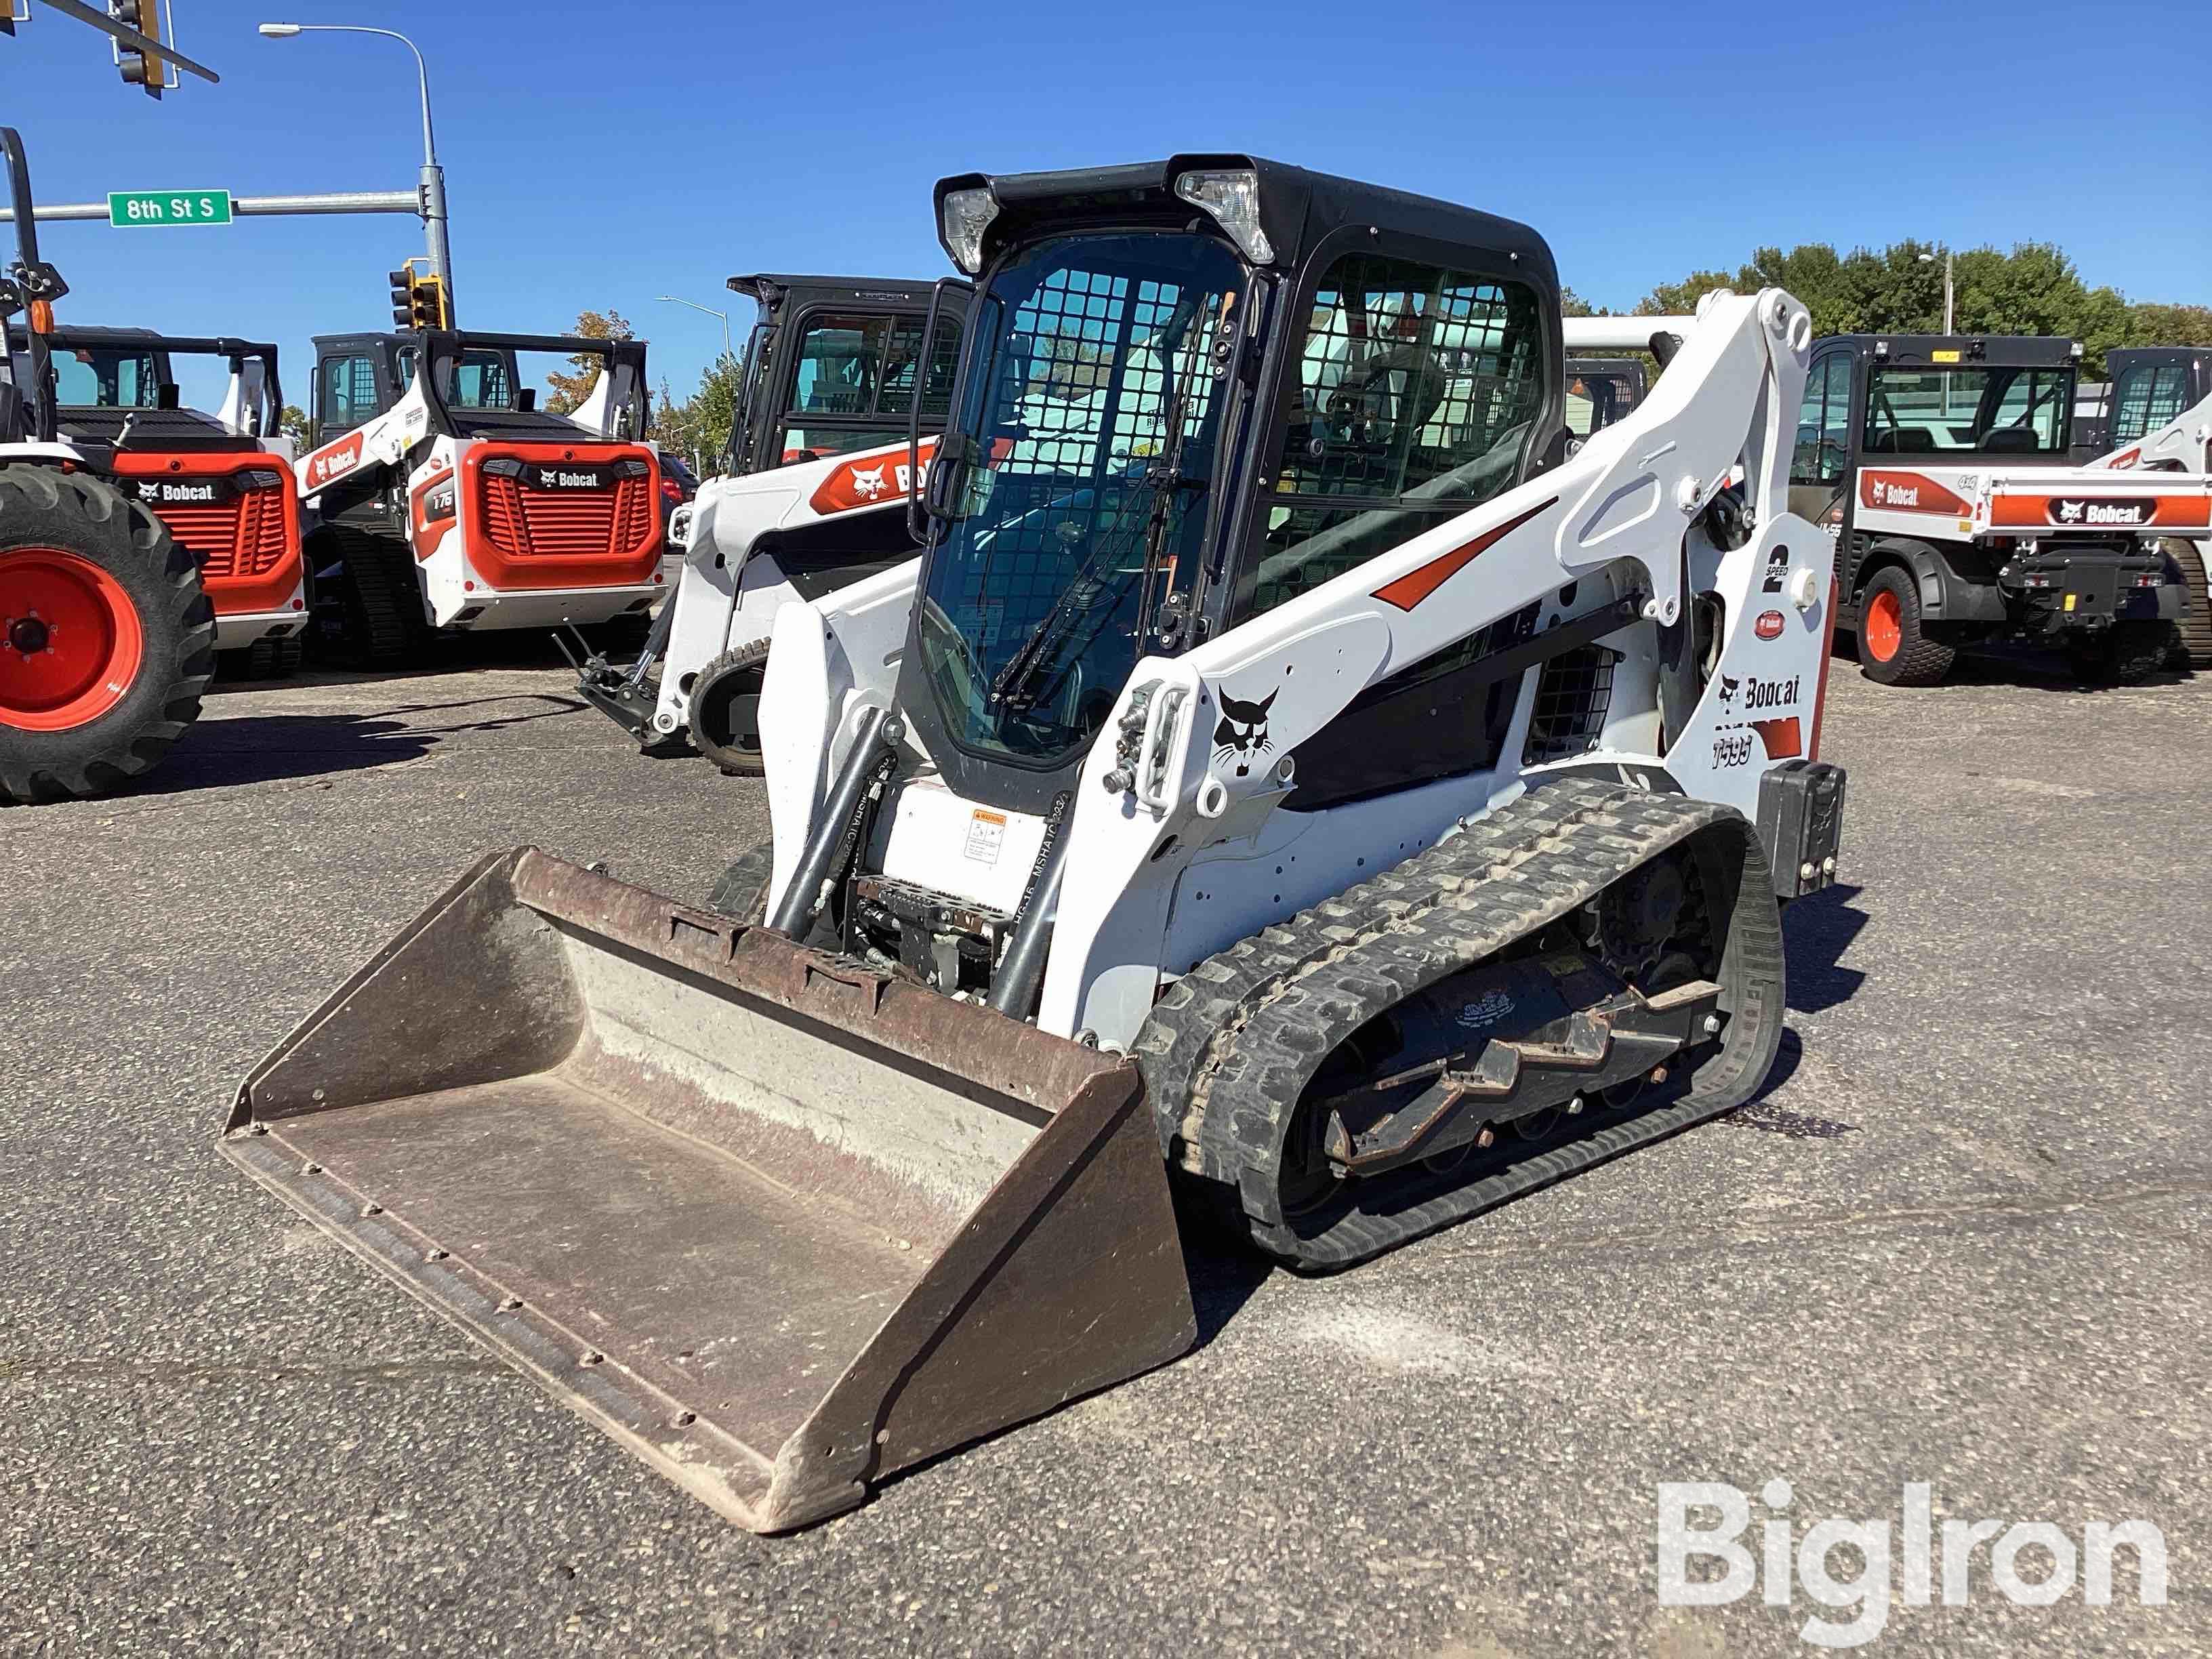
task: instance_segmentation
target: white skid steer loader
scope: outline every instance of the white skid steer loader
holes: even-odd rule
[[[1683,342],[1643,405],[1567,455],[1562,345],[1644,346],[1622,322],[1563,327],[1552,253],[1532,229],[1460,207],[1237,155],[942,182],[936,197],[945,247],[977,282],[951,421],[916,504],[930,520],[923,559],[779,613],[762,710],[775,848],[737,861],[714,908],[693,908],[524,848],[485,860],[329,1000],[243,1083],[223,1149],[255,1178],[726,1516],[765,1531],[801,1527],[854,1505],[889,1474],[1176,1357],[1194,1334],[1171,1194],[1295,1267],[1341,1267],[1742,1103],[1769,1074],[1785,1011],[1778,904],[1833,878],[1844,780],[1816,757],[1833,603],[1827,538],[1785,507],[1792,432],[1810,339],[1807,311],[1784,292],[1710,296],[1697,319],[1637,319]],[[1079,368],[1047,428],[1028,392],[1040,362]]]
[[[791,600],[819,598],[916,556],[916,516],[908,512],[909,427],[931,434],[919,440],[925,462],[946,407],[961,325],[957,301],[938,307],[933,346],[924,352],[922,330],[933,296],[931,286],[872,277],[755,275],[730,277],[728,286],[757,300],[761,312],[750,337],[722,471],[672,516],[669,541],[684,561],[676,589],[635,661],[624,665],[594,653],[580,665],[578,693],[634,736],[647,752],[679,752],[685,739],[729,775],[759,775],[762,768],[757,711],[775,613]]]
[[[2106,403],[2112,452],[2087,463],[2091,468],[2212,475],[2212,347],[2155,347],[2113,349],[2106,354],[2111,382]],[[2195,537],[2169,537],[2164,545],[2181,573],[2187,605],[2179,624],[2179,659],[2173,665],[2201,670],[2212,668],[2212,528]]]
[[[641,638],[650,609],[665,597],[658,454],[647,442],[646,344],[642,341],[425,330],[317,337],[317,445],[296,461],[319,635],[331,653],[362,667],[395,667],[413,661],[441,634],[625,623]],[[537,408],[535,389],[520,385],[524,357],[598,360],[599,371],[581,404],[566,415]]]

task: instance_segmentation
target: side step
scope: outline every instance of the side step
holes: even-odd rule
[[[1194,1340],[1193,1305],[1156,1137],[1134,1064],[567,864],[525,848],[479,864],[312,1016],[245,1080],[221,1150],[264,1188],[720,1513],[757,1531],[790,1530],[854,1506],[884,1476],[1176,1358]]]

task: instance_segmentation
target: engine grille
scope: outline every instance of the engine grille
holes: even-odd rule
[[[514,478],[488,472],[483,476],[484,532],[493,547],[510,557],[603,557],[634,555],[647,543],[657,525],[658,514],[647,477],[620,477],[609,489],[558,492],[526,489]]]
[[[175,541],[199,560],[204,582],[258,579],[273,571],[289,554],[290,517],[286,493],[283,489],[247,489],[225,502],[167,505],[155,509]]]
[[[1587,752],[1601,736],[1609,708],[1614,666],[1623,654],[1594,643],[1563,653],[1547,663],[1540,675],[1524,749],[1523,764],[1534,766],[1569,758]]]

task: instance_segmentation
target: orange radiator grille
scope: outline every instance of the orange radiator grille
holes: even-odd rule
[[[609,488],[560,492],[526,488],[516,479],[486,471],[483,477],[483,532],[493,547],[508,557],[621,557],[636,553],[648,544],[659,527],[657,508],[648,477],[625,477],[612,480]]]
[[[268,575],[285,560],[289,550],[290,514],[285,491],[281,489],[250,489],[223,502],[158,505],[154,507],[173,538],[200,562],[204,582],[256,579]]]

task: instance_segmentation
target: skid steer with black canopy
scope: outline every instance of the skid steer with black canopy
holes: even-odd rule
[[[922,558],[778,614],[761,716],[775,842],[735,863],[709,908],[692,908],[526,848],[487,859],[308,1018],[244,1082],[222,1146],[252,1176],[684,1486],[757,1528],[818,1521],[920,1459],[1174,1358],[1194,1334],[1169,1180],[1231,1234],[1309,1272],[1342,1267],[1729,1109],[1759,1089],[1778,1052],[1784,1007],[1778,903],[1834,879],[1844,780],[1817,757],[1832,601],[1826,541],[1784,499],[1810,322],[1787,294],[1725,295],[1591,345],[1635,349],[1662,327],[1682,342],[1642,406],[1569,452],[1559,289],[1550,250],[1533,229],[1465,208],[1242,156],[1208,155],[1079,172],[950,178],[936,191],[942,241],[975,284],[950,420],[925,487],[910,428]]]
[[[417,658],[439,634],[594,626],[624,619],[641,639],[651,607],[665,596],[658,454],[647,441],[646,344],[640,340],[427,330],[317,337],[316,447],[297,461],[298,487],[306,507],[318,635],[336,655],[368,667],[396,666]],[[532,359],[597,369],[578,406],[563,412],[541,408],[522,365]]]

